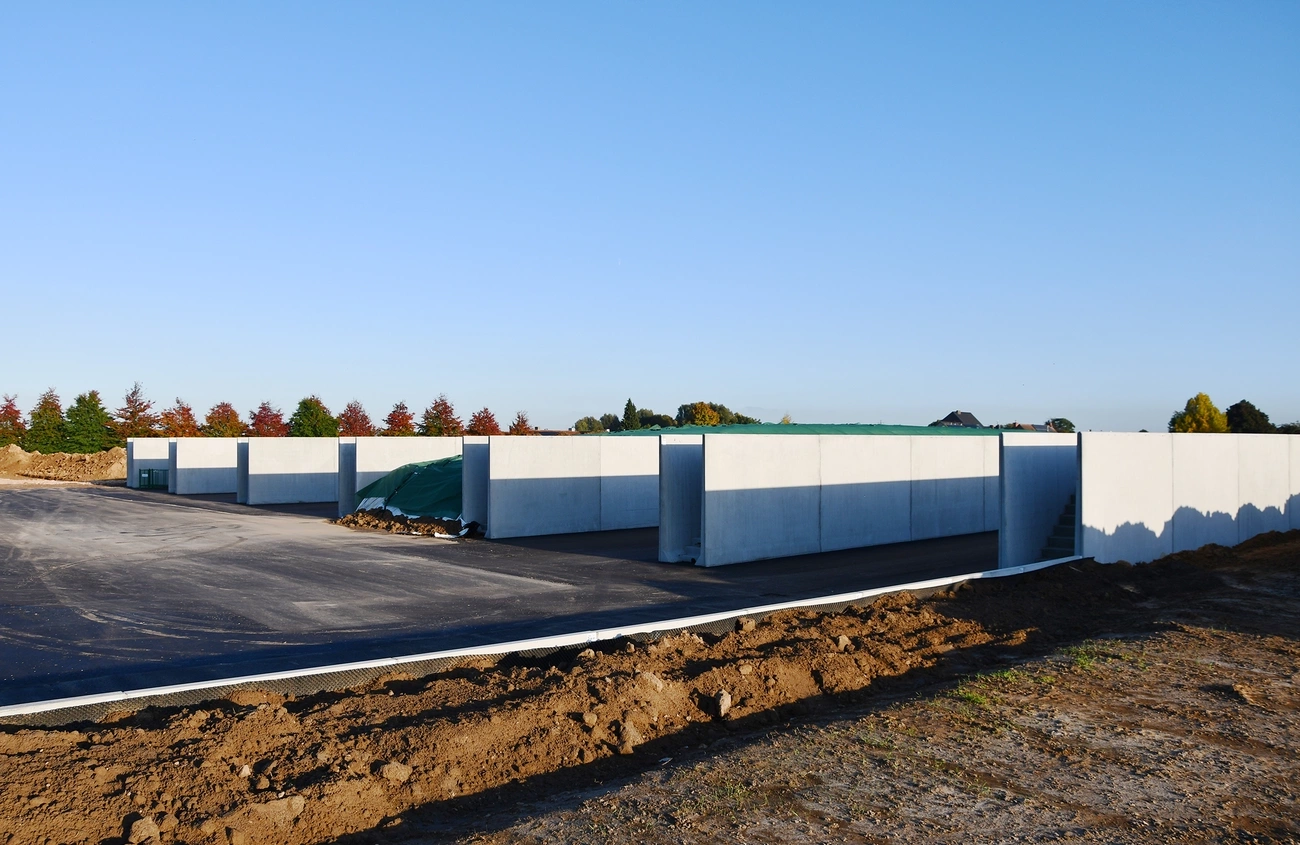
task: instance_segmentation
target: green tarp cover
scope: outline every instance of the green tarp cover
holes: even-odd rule
[[[358,491],[356,495],[358,508],[367,499],[382,500],[382,505],[411,517],[432,517],[444,519],[457,519],[463,514],[462,481],[463,459],[459,456],[438,460],[404,465]]]
[[[620,432],[603,432],[607,436],[627,436],[673,434],[771,434],[794,435],[890,435],[987,436],[996,437],[1002,432],[997,429],[948,426],[922,426],[871,424],[799,424],[760,423],[711,426],[686,426],[660,429],[656,427]]]

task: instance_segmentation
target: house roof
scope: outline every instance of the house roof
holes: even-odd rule
[[[983,427],[979,420],[970,412],[955,410],[939,421],[939,425],[968,427],[979,428]]]

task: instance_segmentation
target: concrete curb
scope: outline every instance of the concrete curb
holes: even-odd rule
[[[557,649],[632,636],[700,627],[743,616],[758,617],[785,610],[851,603],[892,593],[930,591],[971,580],[1014,576],[1082,559],[1079,555],[1036,563],[852,592],[619,627],[597,629],[575,633],[364,661],[132,690],[118,691],[0,706],[0,719],[142,699],[179,695],[210,689],[237,687],[280,682],[305,677],[398,667],[408,664],[482,656]]]

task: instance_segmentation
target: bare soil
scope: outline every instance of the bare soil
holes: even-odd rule
[[[340,518],[328,520],[332,523],[357,530],[375,531],[393,534],[441,536],[459,536],[466,527],[457,520],[450,520],[433,517],[420,517],[414,518],[396,515],[385,509],[380,508],[352,512]]]
[[[679,634],[648,645],[623,641],[537,659],[478,660],[424,679],[395,675],[361,688],[290,700],[271,693],[242,692],[200,707],[119,714],[96,724],[0,731],[0,843],[9,842],[652,842],[982,842],[1062,840],[1109,842],[1300,842],[1300,532],[1265,535],[1233,549],[1213,547],[1140,566],[1070,563],[1015,578],[971,582],[926,598],[901,593],[841,612],[791,611],[741,625],[725,637]]]
[[[39,452],[28,453],[13,443],[0,450],[0,478],[15,480],[36,479],[69,482],[84,482],[126,480],[126,451],[118,446],[103,452],[88,454],[55,453],[46,455]]]

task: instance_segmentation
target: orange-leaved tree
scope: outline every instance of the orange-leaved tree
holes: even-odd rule
[[[27,429],[22,413],[16,403],[16,396],[7,395],[3,397],[4,401],[0,408],[0,448],[13,444],[21,444]]]
[[[232,404],[227,402],[220,402],[211,407],[206,414],[202,430],[205,435],[211,437],[238,437],[243,435],[245,431],[245,426],[239,414]]]
[[[525,411],[519,411],[509,428],[508,433],[512,435],[534,435],[538,434],[538,430],[531,425]]]
[[[375,428],[367,413],[359,401],[353,400],[347,404],[338,418],[339,436],[374,436]]]
[[[503,433],[494,415],[486,406],[485,407],[472,415],[467,430],[468,434],[481,436],[494,435],[499,435]]]
[[[1189,399],[1183,410],[1174,414],[1169,421],[1168,428],[1170,432],[1188,432],[1225,433],[1229,431],[1226,415],[1216,407],[1208,395],[1202,392]]]
[[[204,435],[191,407],[177,396],[175,405],[165,410],[160,414],[159,431],[161,436],[172,437],[198,437]]]
[[[465,432],[464,423],[456,416],[454,408],[444,393],[440,394],[431,405],[424,412],[419,428],[422,435],[429,436],[462,436]]]
[[[124,405],[116,411],[116,416],[118,421],[116,426],[119,439],[124,440],[130,437],[146,437],[158,435],[157,426],[160,418],[152,412],[153,402],[145,398],[141,384],[136,381],[132,388],[124,397]]]
[[[386,436],[414,436],[416,432],[413,416],[405,402],[397,402],[384,421],[385,429],[380,434]]]
[[[287,437],[290,429],[280,410],[274,407],[268,402],[264,402],[249,414],[249,423],[244,432],[249,436],[268,437]]]

